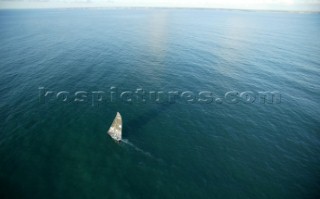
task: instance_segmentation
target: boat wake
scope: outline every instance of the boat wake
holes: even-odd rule
[[[145,151],[135,145],[128,140],[126,139],[122,139],[121,141],[134,149],[139,152],[149,157],[154,158],[151,154],[151,153]]]
[[[161,159],[153,156],[151,153],[147,152],[140,148],[135,145],[128,140],[126,139],[122,139],[121,141],[127,145],[131,147],[138,152],[139,152],[146,156],[151,158],[161,164],[164,164],[164,161]]]

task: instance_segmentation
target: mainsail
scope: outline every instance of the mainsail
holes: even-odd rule
[[[122,118],[119,112],[117,112],[116,116],[108,131],[108,133],[114,140],[119,141],[122,139]]]

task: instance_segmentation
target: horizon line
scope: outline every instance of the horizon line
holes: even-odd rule
[[[320,10],[296,10],[276,9],[270,9],[240,8],[234,8],[212,7],[187,7],[179,6],[181,7],[161,6],[90,6],[84,7],[86,6],[62,7],[12,7],[4,8],[0,6],[0,10],[50,10],[71,9],[183,9],[204,10],[217,10],[234,11],[238,11],[259,12],[277,12],[298,13],[319,13],[320,15]]]

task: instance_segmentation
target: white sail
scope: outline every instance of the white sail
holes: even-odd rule
[[[119,112],[117,112],[116,116],[108,131],[108,133],[113,139],[117,141],[121,141],[122,137],[122,118]]]

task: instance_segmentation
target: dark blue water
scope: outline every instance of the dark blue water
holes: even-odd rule
[[[203,198],[256,198],[289,199],[318,198],[320,187],[320,85],[320,14],[310,14],[201,10],[143,10],[54,10],[0,11],[0,198]],[[120,98],[122,91],[134,91],[139,88],[145,91],[164,91],[165,97],[158,102],[149,99],[144,103],[136,101],[129,102]],[[124,143],[117,144],[105,134],[118,110],[122,114],[124,125],[123,133]],[[199,102],[199,91],[211,92],[206,103]],[[76,91],[85,91],[88,97],[81,97],[85,102],[74,101]],[[166,101],[166,92],[179,92],[176,101]],[[185,91],[194,92],[196,100],[190,103],[188,96],[180,96]],[[260,97],[261,92],[277,93],[274,99]],[[56,93],[45,97],[39,86]],[[106,95],[95,96],[94,91],[103,91]],[[109,98],[113,90],[116,97],[112,102]],[[59,97],[55,97],[58,91],[67,91]],[[248,103],[242,99],[249,93]]]

